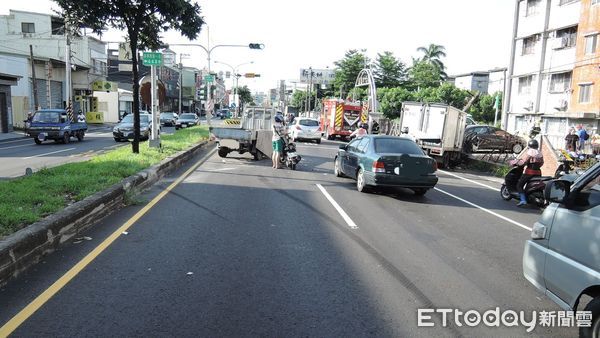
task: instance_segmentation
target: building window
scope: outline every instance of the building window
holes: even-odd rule
[[[106,76],[107,74],[107,66],[105,62],[99,60],[93,59],[92,58],[93,73]]]
[[[54,20],[54,18],[51,22],[51,25],[52,35],[64,35],[64,23],[58,20]]]
[[[533,75],[529,75],[529,76],[520,77],[519,79],[518,88],[518,93],[522,95],[532,94],[531,93],[531,88],[533,79]]]
[[[556,32],[557,44],[556,49],[565,48],[570,48],[575,47],[577,38],[577,26],[575,26],[555,31]]]
[[[535,15],[540,13],[541,4],[541,0],[527,0],[526,15],[526,16],[530,16]]]
[[[523,39],[523,42],[522,55],[527,55],[536,53],[535,52],[535,48],[540,35],[537,34]]]
[[[567,91],[567,90],[571,88],[570,84],[571,84],[572,72],[565,72],[563,73],[551,74],[550,88],[549,91],[551,93],[563,93]]]
[[[559,5],[563,5],[572,3],[580,1],[581,0],[560,0]]]
[[[596,4],[600,4],[600,0],[592,0],[591,3],[592,5]]]
[[[581,103],[590,103],[591,101],[592,84],[580,84],[579,87],[579,97],[578,102]]]
[[[585,37],[585,53],[588,54],[594,54],[596,50],[598,43],[598,34],[594,34]]]
[[[32,23],[22,22],[21,27],[22,25],[22,33],[35,33],[35,30],[34,23]]]

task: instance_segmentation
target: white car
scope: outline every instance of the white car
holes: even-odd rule
[[[310,118],[296,118],[293,123],[289,128],[290,134],[293,140],[303,140],[316,141],[319,145],[321,142],[321,133],[319,120]]]

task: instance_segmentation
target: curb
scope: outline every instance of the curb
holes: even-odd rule
[[[0,286],[4,285],[11,279],[17,276],[33,265],[39,262],[42,257],[56,250],[59,246],[122,207],[125,196],[131,193],[137,193],[144,189],[149,187],[166,175],[178,168],[202,150],[211,142],[203,141],[188,150],[184,150],[170,157],[151,167],[141,171],[104,190],[90,196],[67,207],[0,240]]]

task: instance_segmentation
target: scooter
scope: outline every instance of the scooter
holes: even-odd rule
[[[296,166],[301,160],[301,156],[296,153],[296,147],[295,143],[291,141],[287,135],[283,137],[284,145],[282,155],[280,159],[281,163],[287,167],[292,170],[296,170]]]
[[[548,204],[544,197],[544,191],[546,184],[546,182],[553,179],[553,177],[547,176],[540,176],[536,177],[532,177],[525,186],[524,190],[526,197],[527,203],[540,207],[544,207]],[[519,199],[519,193],[517,190],[517,183],[523,174],[524,166],[515,166],[505,175],[505,181],[501,187],[500,192],[502,199],[508,201],[512,199]]]

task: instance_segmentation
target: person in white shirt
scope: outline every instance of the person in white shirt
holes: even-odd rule
[[[353,137],[360,138],[364,136],[367,135],[366,124],[362,123],[360,123],[359,126],[360,127],[351,133],[350,138],[355,138]]]

